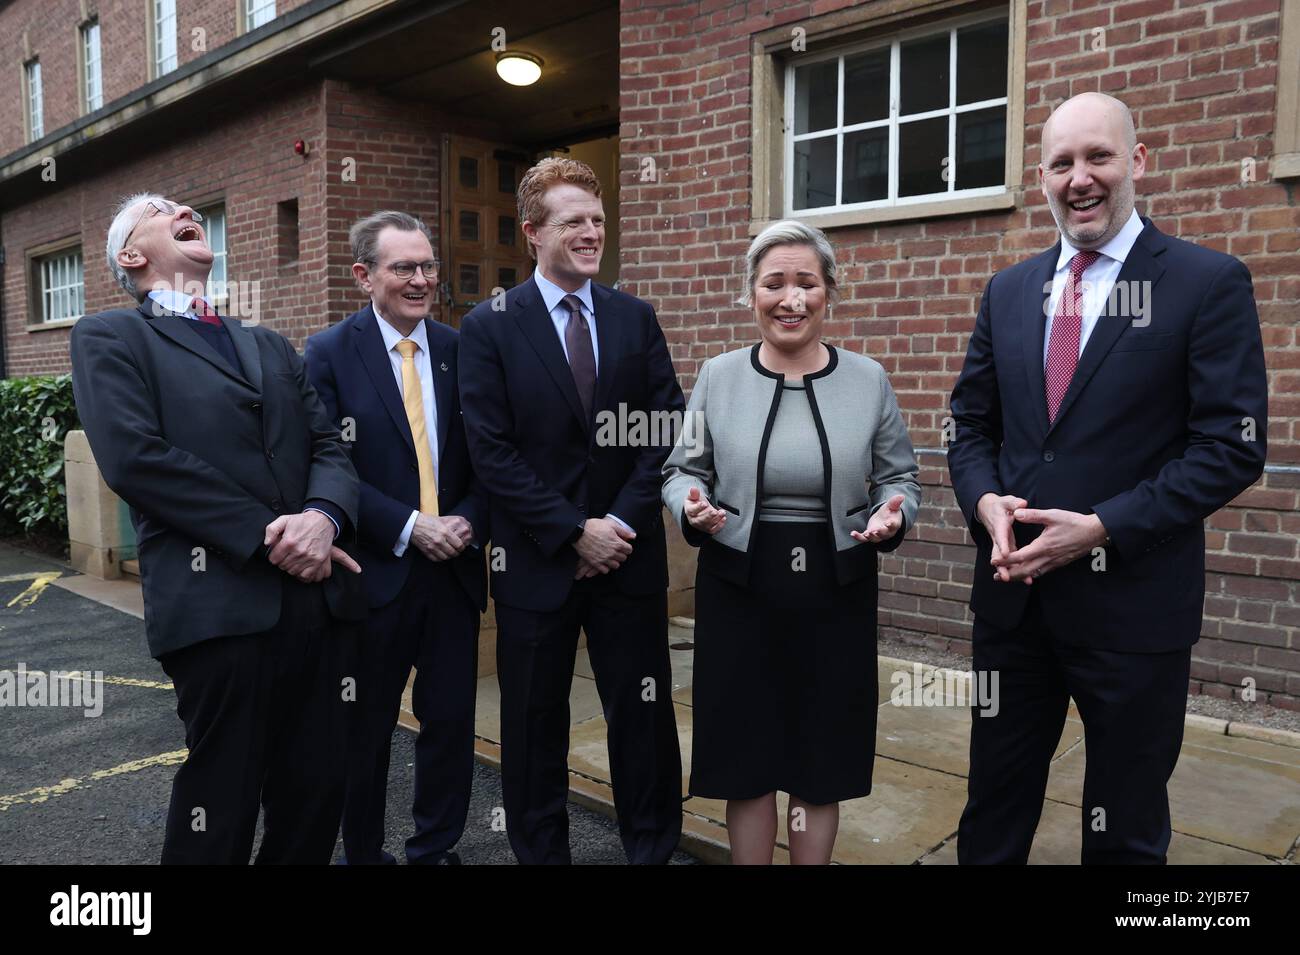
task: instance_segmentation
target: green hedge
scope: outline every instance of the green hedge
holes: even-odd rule
[[[7,533],[45,534],[66,537],[68,526],[64,472],[64,442],[68,431],[80,427],[73,396],[71,376],[66,375],[0,379],[0,529]]]

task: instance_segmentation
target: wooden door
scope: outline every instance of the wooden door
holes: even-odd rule
[[[528,278],[533,266],[518,220],[515,190],[532,159],[523,151],[508,145],[449,135],[445,138],[443,183],[444,215],[442,234],[443,260],[442,293],[444,318],[454,327],[459,327],[461,318],[479,302],[491,298],[496,289],[508,290]]]

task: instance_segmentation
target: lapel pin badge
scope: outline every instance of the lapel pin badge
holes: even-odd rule
[[[442,362],[440,366],[441,371],[445,372],[449,370],[449,366],[446,362]]]

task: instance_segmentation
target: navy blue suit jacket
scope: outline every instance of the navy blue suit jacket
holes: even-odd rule
[[[1262,473],[1266,455],[1267,391],[1262,344],[1250,273],[1233,257],[1164,235],[1146,219],[1145,226],[1119,273],[1116,283],[1149,283],[1149,324],[1122,314],[1124,298],[1112,295],[1088,340],[1055,422],[1048,424],[1043,367],[1045,308],[1060,246],[995,275],[987,284],[963,368],[950,400],[957,433],[947,453],[953,488],[977,547],[971,606],[976,615],[1005,630],[1019,624],[1031,587],[1039,593],[1047,623],[1073,645],[1151,653],[1188,648],[1199,638],[1205,590],[1203,520],[1253,484]],[[990,564],[991,541],[974,511],[985,492],[1021,496],[1034,508],[1060,508],[1099,516],[1111,539],[1103,565],[1090,554],[1026,584],[995,582]],[[1016,524],[1019,547],[1042,533],[1038,525]]]
[[[506,606],[541,612],[559,609],[571,592],[578,554],[568,542],[576,527],[590,517],[618,516],[637,532],[631,557],[603,581],[625,594],[647,594],[666,590],[668,579],[661,499],[662,469],[672,443],[597,442],[601,413],[684,412],[684,401],[660,326],[649,303],[604,286],[591,284],[600,360],[592,420],[586,420],[563,348],[536,283],[531,278],[505,294],[504,310],[494,310],[490,300],[480,304],[464,318],[461,331],[460,389],[469,446],[478,477],[490,497],[494,553],[499,546],[504,566],[493,557],[492,596]]]
[[[306,370],[332,421],[339,423],[346,438],[352,432],[352,460],[361,483],[357,531],[363,584],[370,607],[381,607],[396,597],[407,578],[417,549],[412,543],[399,559],[392,551],[412,511],[419,508],[419,477],[415,448],[402,399],[372,306],[368,306],[307,340],[305,354]],[[440,513],[463,516],[473,527],[477,547],[468,547],[449,563],[471,600],[482,610],[486,608],[484,557],[489,531],[486,503],[474,480],[465,439],[457,387],[458,332],[448,326],[425,319],[435,393],[438,449],[437,470]]]

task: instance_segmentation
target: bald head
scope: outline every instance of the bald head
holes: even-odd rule
[[[1068,99],[1054,110],[1044,125],[1042,132],[1042,144],[1043,156],[1047,155],[1054,129],[1059,126],[1075,126],[1108,127],[1123,143],[1126,149],[1131,151],[1137,143],[1136,129],[1131,112],[1126,104],[1116,98],[1100,92],[1084,92]]]
[[[1122,101],[1102,93],[1087,92],[1068,99],[1051,114],[1042,130],[1039,180],[1061,234],[1077,249],[1099,249],[1117,235],[1134,214],[1135,182],[1145,175],[1146,146],[1138,142],[1131,112]]]

